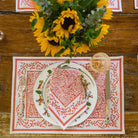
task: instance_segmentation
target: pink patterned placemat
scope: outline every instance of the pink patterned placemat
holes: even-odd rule
[[[35,9],[33,5],[32,4],[31,2],[30,4],[30,0],[16,0],[16,11],[18,12],[29,11],[33,11]],[[110,8],[115,12],[121,12],[122,11],[122,7],[121,0],[109,0],[109,4],[108,2],[109,6],[109,8]],[[136,1],[138,0],[134,0]]]
[[[122,12],[122,5],[121,0],[108,0],[108,4],[110,5],[107,7],[113,10],[113,12]]]
[[[16,10],[17,12],[28,11],[33,11],[35,9],[33,5],[32,4],[31,2],[30,4],[30,0],[16,0]]]
[[[64,58],[40,57],[13,57],[13,70],[12,89],[11,116],[11,120],[10,133],[46,133],[69,134],[121,134],[125,133],[124,130],[124,96],[123,73],[123,57],[111,57],[110,77],[111,79],[111,112],[110,121],[107,125],[105,115],[106,102],[105,95],[105,73],[100,73],[100,74],[92,72],[89,65],[90,61],[90,57],[75,57],[71,59],[71,62],[74,62],[84,67],[91,73],[95,80],[97,87],[98,93],[98,97],[96,106],[94,110],[87,120],[78,125],[63,130],[59,127],[51,124],[44,120],[39,114],[34,104],[33,99],[33,87],[36,79],[41,72],[48,66],[54,63],[64,61],[69,58],[62,57]],[[24,95],[24,101],[25,106],[24,111],[24,115],[21,119],[20,114],[20,109],[22,98],[22,94],[20,88],[19,89],[20,78],[27,74],[27,81],[26,92]]]
[[[138,9],[138,0],[134,0],[135,9]]]

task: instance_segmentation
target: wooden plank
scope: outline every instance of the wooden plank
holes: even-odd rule
[[[36,41],[31,30],[31,26],[29,20],[29,15],[21,15],[23,16],[16,14],[1,14],[0,17],[0,27],[6,36],[6,38],[4,41],[0,42],[0,54],[5,55],[9,54],[10,55],[22,55],[29,54],[36,55],[40,56],[45,54],[40,53],[40,50],[39,45]],[[122,15],[115,15],[113,19],[113,20],[107,22],[110,26],[111,33],[105,36],[105,37],[101,43],[105,46],[93,48],[91,53],[96,53],[94,52],[102,51],[104,52],[109,51],[110,54],[127,54],[129,55],[133,53],[133,54],[137,54],[138,49],[137,44],[138,46],[138,38],[137,40],[138,32],[138,15],[126,15],[128,16]]]
[[[0,11],[16,11],[16,0],[1,0],[0,3]]]
[[[61,135],[63,134],[14,134],[10,135],[10,113],[0,113],[0,136],[5,137],[15,137],[13,138],[23,137],[27,136],[29,138],[33,137],[34,138],[40,137],[40,138],[44,137],[48,137],[52,138],[56,137],[57,138],[66,138],[75,137],[80,138],[78,137],[84,138],[88,138],[89,136],[89,138],[93,136],[96,137],[102,137],[111,138],[111,136],[114,137],[112,136],[119,137],[137,137],[138,135],[138,112],[134,112],[130,113],[126,112],[125,115],[125,135],[121,134],[122,135],[117,134],[113,135],[109,134],[108,135],[106,134],[102,135],[104,134],[97,134],[99,135],[93,134],[94,135],[86,134],[88,135],[71,134],[72,135],[67,134]]]
[[[138,12],[137,8],[136,10],[134,4],[134,0],[121,0],[122,2],[122,9],[123,13],[138,13]]]
[[[15,6],[16,8],[16,0],[1,0],[0,3],[0,11],[10,11],[15,12],[16,10]],[[122,13],[138,13],[138,10],[134,9],[134,0],[122,0]]]
[[[124,58],[124,80],[125,86],[124,84],[125,97],[124,95],[125,103],[125,111],[138,111],[138,92],[137,94],[138,88],[137,90],[138,83],[137,85],[138,79],[138,72],[137,63],[137,59],[135,55],[125,55]],[[1,56],[0,67],[0,105],[4,105],[5,106],[0,106],[0,112],[10,112],[11,104],[11,95],[12,77],[12,56],[8,56],[8,53],[7,56]],[[33,56],[30,54],[26,55],[23,56]],[[91,54],[88,54],[84,56],[91,56]],[[106,51],[108,55],[108,53],[111,54],[107,51]]]

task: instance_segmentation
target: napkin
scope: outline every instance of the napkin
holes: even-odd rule
[[[53,68],[52,71],[50,85],[49,103],[48,108],[50,113],[63,129],[64,129],[75,119],[86,110],[87,107],[85,99],[84,89],[82,84],[80,75],[81,75],[79,70],[73,69],[65,69]]]

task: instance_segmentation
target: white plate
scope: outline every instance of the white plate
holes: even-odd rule
[[[65,65],[67,65],[72,68],[77,69],[81,71],[81,75],[84,76],[83,80],[85,79],[87,82],[88,84],[89,82],[88,87],[86,93],[86,98],[88,109],[83,113],[76,119],[72,122],[71,123],[69,126],[73,126],[79,124],[88,118],[89,116],[93,111],[95,107],[97,100],[97,89],[96,84],[93,78],[89,72],[83,67],[75,63],[69,63],[60,62],[53,64],[44,69],[40,74],[36,80],[34,87],[33,93],[33,97],[36,108],[41,116],[47,121],[55,125],[59,126],[59,125],[52,116],[51,117],[48,111],[48,104],[49,94],[49,90],[50,74],[47,72],[50,70],[52,70],[52,68],[57,68],[57,66],[63,63],[63,67]],[[41,105],[39,105],[39,101],[38,100],[41,94],[42,98],[43,97],[45,104],[41,103]],[[42,87],[39,89],[38,89],[39,83],[41,81],[43,81]],[[35,91],[37,90],[41,91],[43,93],[39,94]]]

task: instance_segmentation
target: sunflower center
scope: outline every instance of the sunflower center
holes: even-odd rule
[[[54,46],[59,46],[59,41],[58,43],[53,40],[48,40],[49,43]]]
[[[64,24],[60,25],[66,30],[68,30],[69,26],[72,25],[73,25],[74,28],[75,22],[73,18],[72,20],[69,16],[69,18],[65,17],[64,20]]]

